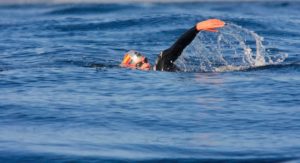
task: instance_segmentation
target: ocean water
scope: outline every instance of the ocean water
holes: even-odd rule
[[[56,4],[16,4],[0,6],[0,158],[0,162],[106,162],[117,161],[132,162],[136,161],[147,162],[157,161],[176,162],[296,162],[300,161],[300,34],[300,2],[294,2],[199,2],[197,3],[149,3],[83,4],[74,3]],[[118,67],[125,52],[133,48],[147,55],[152,64],[160,52],[168,47],[187,29],[197,22],[210,18],[218,18],[226,21],[226,26],[217,33],[200,32],[192,43],[187,47],[177,63],[183,70],[179,72],[165,72],[132,70]]]

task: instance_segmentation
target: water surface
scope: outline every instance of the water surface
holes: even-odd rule
[[[0,162],[17,161],[21,162],[108,161],[212,161],[249,162],[258,161],[275,162],[295,160],[299,162],[300,144],[300,88],[299,48],[300,44],[299,20],[300,2],[254,3],[236,3],[171,3],[163,4],[155,3],[141,4],[46,4],[6,5],[0,6],[0,91]],[[153,64],[160,51],[167,48],[186,30],[197,22],[208,18],[218,18],[248,31],[253,31],[260,37],[264,37],[264,56],[275,57],[285,55],[284,59],[273,64],[266,63],[258,67],[254,65],[241,70],[231,69],[219,72],[214,69],[190,69],[186,72],[147,72],[122,68],[118,66],[125,52],[131,49],[136,49],[147,55]],[[231,45],[236,48],[239,56],[244,56],[244,51],[239,49],[240,43],[232,41]],[[244,42],[256,52],[256,39]],[[230,50],[223,53],[228,60],[235,57]],[[234,34],[246,38],[245,34],[237,32]],[[192,45],[196,47],[206,45],[198,43]],[[202,52],[199,47],[195,52]]]

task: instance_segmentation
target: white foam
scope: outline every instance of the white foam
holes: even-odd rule
[[[176,62],[179,67],[185,71],[200,72],[214,72],[235,71],[244,70],[250,68],[264,66],[272,64],[277,64],[283,62],[288,56],[288,54],[269,54],[266,50],[263,44],[263,38],[254,32],[234,24],[228,24],[223,28],[219,30],[221,31],[217,33],[205,32],[200,32],[189,46],[185,49],[183,53]]]

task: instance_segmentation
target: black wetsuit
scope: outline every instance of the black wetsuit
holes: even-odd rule
[[[180,69],[174,64],[174,63],[179,56],[180,56],[182,52],[192,41],[196,36],[199,31],[196,30],[196,26],[194,26],[183,34],[171,47],[161,52],[157,59],[153,68],[154,70],[161,71],[175,71]]]

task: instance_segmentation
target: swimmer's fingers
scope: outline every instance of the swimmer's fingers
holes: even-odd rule
[[[218,19],[209,19],[204,21],[203,21],[196,24],[196,28],[198,31],[202,30],[206,30],[210,31],[212,28],[214,31],[214,28],[220,28],[224,26],[225,24],[226,23]]]

